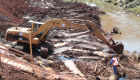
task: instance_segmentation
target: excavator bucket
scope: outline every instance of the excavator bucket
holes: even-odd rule
[[[117,44],[113,46],[113,50],[118,54],[122,54],[124,49],[124,45],[122,43],[118,42],[119,43],[115,43]]]

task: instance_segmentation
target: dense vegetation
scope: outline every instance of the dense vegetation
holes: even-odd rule
[[[113,3],[114,5],[118,5],[127,11],[133,13],[137,15],[140,15],[140,0],[103,0],[110,3]]]

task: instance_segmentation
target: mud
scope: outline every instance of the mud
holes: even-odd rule
[[[3,80],[21,80],[19,79],[24,80],[46,80],[42,78],[40,78],[36,75],[32,73],[24,71],[21,70],[12,66],[2,63],[0,65],[0,79]]]

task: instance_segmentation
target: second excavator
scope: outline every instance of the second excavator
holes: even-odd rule
[[[123,44],[117,42],[116,44],[115,41],[111,38],[107,38],[104,34],[100,27],[95,24],[94,22],[88,21],[89,20],[83,21],[86,23],[84,24],[80,24],[74,23],[68,20],[60,19],[52,19],[45,22],[46,23],[35,22],[33,23],[31,28],[17,27],[12,27],[8,29],[7,28],[6,35],[6,40],[12,41],[16,41],[18,44],[23,45],[23,50],[25,50],[29,49],[29,37],[30,39],[29,35],[31,35],[31,41],[33,46],[33,50],[37,50],[44,51],[46,52],[40,55],[45,58],[49,55],[48,54],[54,53],[53,52],[53,46],[47,42],[46,41],[46,36],[50,30],[51,28],[55,27],[72,28],[89,29],[91,32],[92,33],[96,36],[111,48],[113,49],[115,53],[119,54],[123,53],[124,46],[123,45]]]

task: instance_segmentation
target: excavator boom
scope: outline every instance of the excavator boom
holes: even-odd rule
[[[34,33],[33,31],[33,36],[37,36],[39,34],[43,33],[43,35],[38,39],[42,40],[47,33],[48,33],[50,29],[54,27],[58,27],[71,28],[78,28],[83,29],[87,29],[89,28],[85,25],[82,25],[74,23],[71,22],[66,20],[60,19],[51,19],[53,20],[49,20],[44,23],[46,24],[41,25]]]

